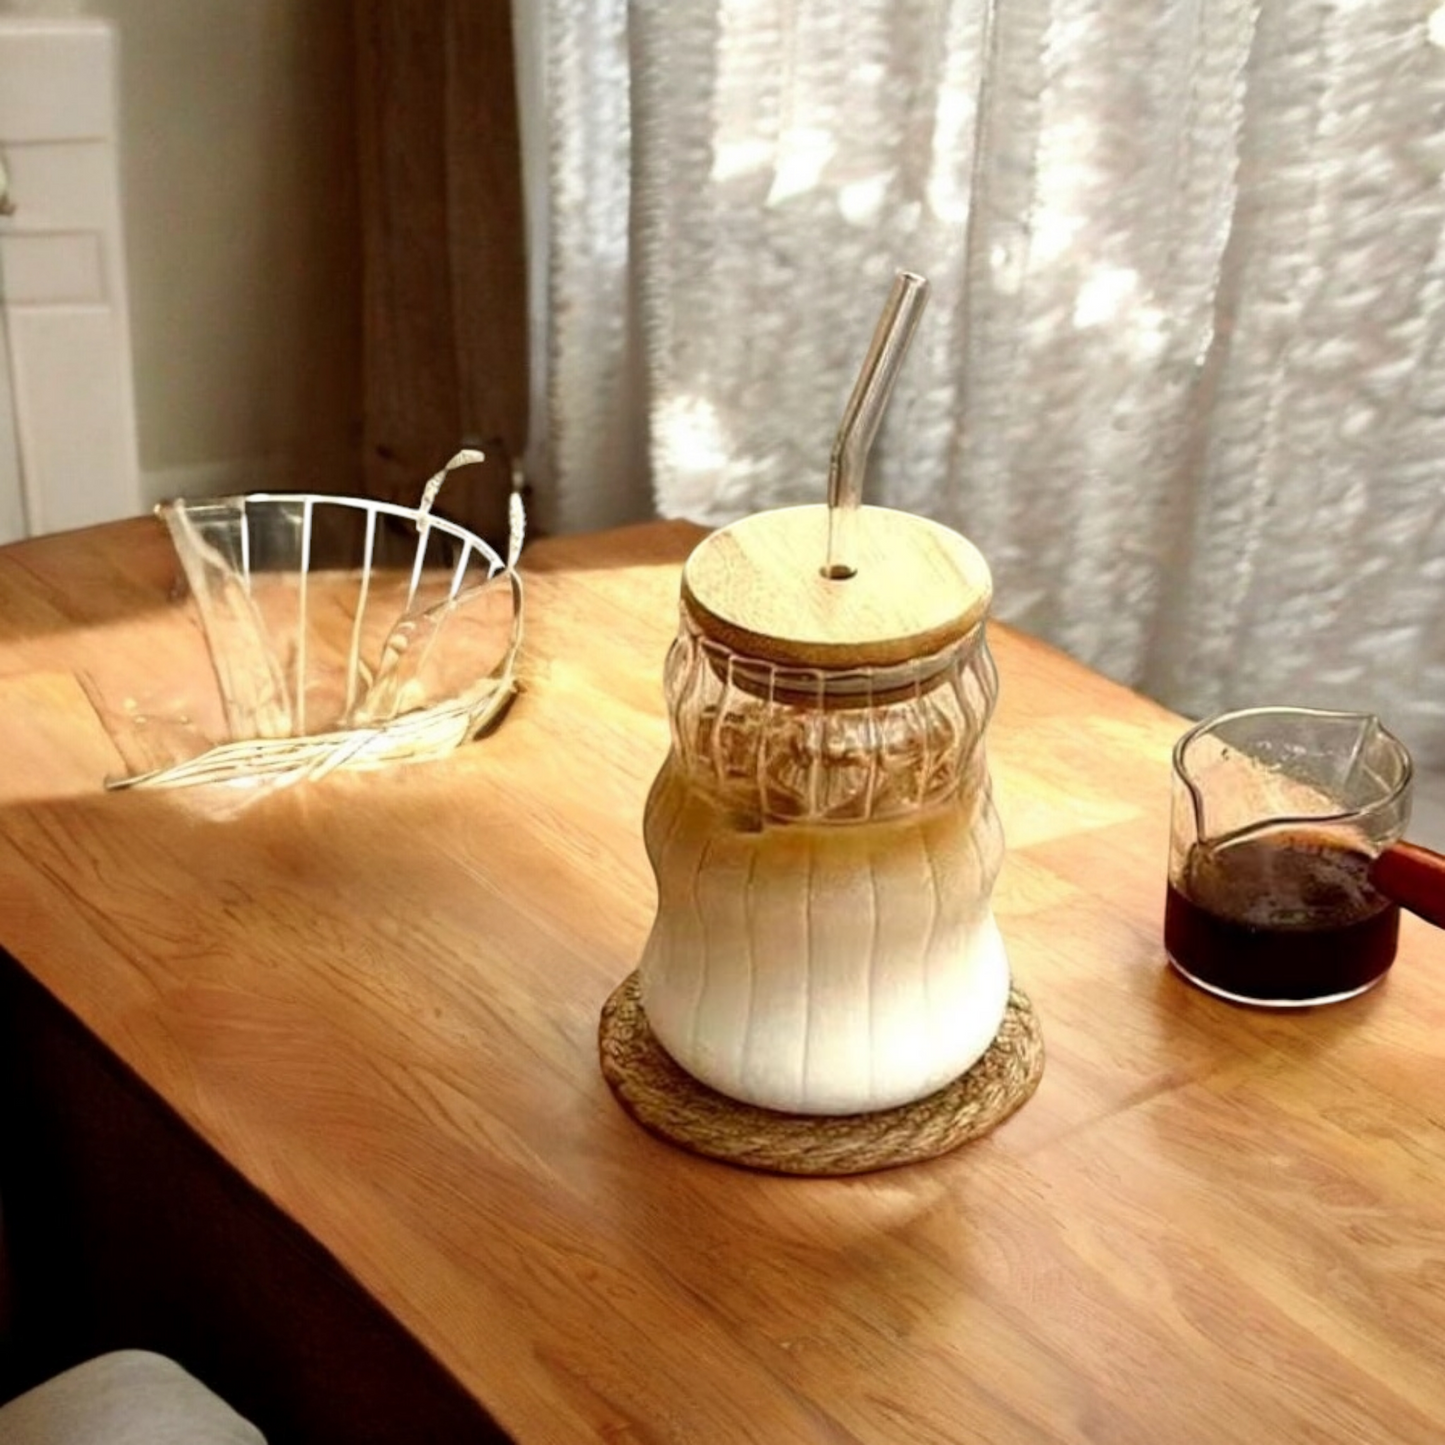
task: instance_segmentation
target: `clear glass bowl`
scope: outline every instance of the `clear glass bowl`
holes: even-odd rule
[[[257,494],[164,503],[156,510],[169,530],[202,626],[220,694],[228,736],[190,758],[111,781],[111,787],[151,787],[262,779],[284,783],[344,768],[436,757],[474,736],[496,719],[514,691],[514,671],[522,633],[522,588],[516,565],[525,526],[519,497],[513,497],[507,558],[474,533],[431,512],[440,483],[453,468],[480,458],[464,451],[428,483],[415,510],[376,500],[316,494]]]

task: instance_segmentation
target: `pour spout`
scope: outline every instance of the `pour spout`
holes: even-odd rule
[[[838,428],[830,459],[828,486],[828,543],[824,575],[839,580],[855,574],[853,536],[856,515],[861,505],[863,476],[871,446],[928,296],[928,280],[914,272],[898,271]]]

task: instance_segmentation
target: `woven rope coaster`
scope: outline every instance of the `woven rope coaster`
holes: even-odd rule
[[[918,1101],[882,1111],[844,1116],[816,1116],[778,1112],[733,1100],[693,1078],[670,1057],[652,1035],[641,1004],[638,974],[634,972],[617,987],[603,1008],[598,1032],[602,1073],[625,1110],[648,1131],[691,1152],[744,1167],[794,1175],[843,1176],[931,1159],[992,1130],[1024,1104],[1038,1086],[1044,1063],[1042,1035],[1031,1001],[1015,986],[996,1040],[962,1077]]]

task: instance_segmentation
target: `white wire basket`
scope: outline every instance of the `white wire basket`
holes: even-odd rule
[[[168,787],[249,780],[278,785],[322,776],[338,768],[373,767],[440,756],[495,724],[512,696],[522,633],[522,584],[517,568],[525,527],[521,498],[511,495],[506,557],[474,533],[432,512],[438,490],[454,468],[483,460],[481,452],[463,450],[427,483],[415,510],[378,500],[319,494],[251,494],[165,503],[156,509],[169,531],[195,603],[220,692],[227,737],[184,761],[108,781],[111,788]]]

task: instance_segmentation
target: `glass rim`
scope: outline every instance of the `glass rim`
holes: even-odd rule
[[[1373,724],[1376,731],[1397,753],[1402,765],[1399,780],[1379,798],[1362,807],[1348,808],[1329,814],[1282,814],[1230,831],[1213,842],[1216,847],[1235,841],[1264,827],[1342,823],[1366,818],[1399,802],[1410,791],[1415,766],[1409,749],[1383,722],[1377,713],[1340,709],[1325,709],[1283,704],[1268,704],[1224,711],[1202,719],[1191,726],[1175,743],[1171,753],[1172,773],[1189,790],[1196,836],[1202,840],[1206,834],[1204,819],[1204,799],[1184,760],[1188,748],[1203,736],[1226,724],[1248,718],[1276,717],[1346,719]]]

